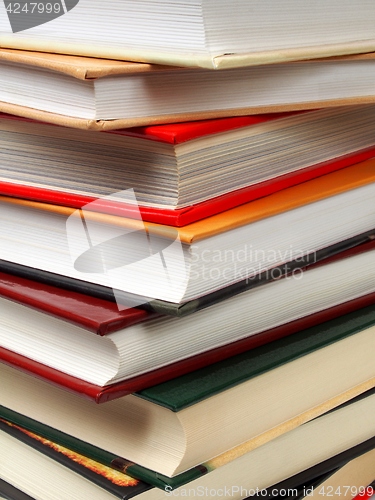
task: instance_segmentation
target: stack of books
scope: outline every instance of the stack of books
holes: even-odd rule
[[[317,496],[331,490],[351,498],[368,492],[375,475],[375,371],[373,349],[375,338],[375,103],[375,8],[370,0],[352,6],[337,0],[302,5],[297,0],[267,1],[200,1],[63,0],[54,3],[6,2],[0,6],[0,381],[0,495],[9,500],[163,499],[167,496],[243,498]]]

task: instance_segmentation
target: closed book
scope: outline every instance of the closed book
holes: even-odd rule
[[[327,495],[331,495],[352,499],[356,496],[363,494],[364,496],[369,492],[373,493],[372,489],[368,487],[369,483],[373,480],[375,472],[375,450],[371,450],[352,460],[323,481],[306,491],[303,498],[309,497],[315,499]]]
[[[314,488],[337,472],[343,469],[346,465],[360,457],[366,455],[374,450],[375,446],[375,437],[373,437],[351,448],[317,464],[312,467],[282,481],[264,490],[251,495],[247,498],[261,497],[269,499],[274,498],[280,499],[285,496],[286,491],[289,493],[287,498],[303,498],[307,493],[311,493]],[[363,491],[358,496],[357,500],[361,498],[368,498],[368,493],[371,493],[371,486]]]
[[[73,490],[75,498],[106,499],[116,499],[125,500],[136,497],[141,498],[144,492],[150,490],[151,486],[141,481],[137,480],[75,452],[13,424],[0,419],[0,439],[2,443],[2,449],[6,451],[5,461],[2,466],[4,475],[8,475],[10,480],[26,492],[33,491],[37,498],[48,499],[56,479],[56,472],[60,471],[64,476],[64,468],[68,469],[74,473],[66,475],[64,492],[69,498],[73,498]],[[21,467],[18,474],[14,474],[18,466],[12,468],[11,462],[18,464],[16,448],[24,455],[30,455],[31,449],[39,452],[33,454],[34,466],[39,473],[33,477],[32,486],[26,479]],[[27,447],[17,446],[17,440],[27,445]],[[64,467],[55,467],[53,462],[60,464]],[[60,496],[63,492],[56,492]],[[6,489],[11,492],[10,488]]]
[[[349,403],[310,421],[273,440],[223,464],[213,464],[211,472],[175,489],[166,486],[163,491],[155,487],[142,494],[145,499],[151,500],[162,499],[166,496],[204,496],[208,492],[215,491],[237,499],[245,498],[257,490],[263,490],[269,486],[287,478],[346,452],[351,454],[353,447],[359,446],[363,449],[371,445],[370,441],[373,436],[374,424],[371,414],[374,410],[374,390],[365,392],[362,397],[353,399]],[[48,477],[52,476],[54,480],[53,485],[50,480],[44,485],[42,498],[64,500],[67,489],[60,487],[51,495],[51,488],[62,485],[66,480],[68,489],[77,478],[68,472],[66,467],[58,465],[52,460],[44,460],[41,453],[37,452],[30,446],[6,432],[0,432],[2,449],[7,451],[7,456],[16,456],[18,460],[9,461],[3,469],[4,479],[13,481],[18,488],[24,483],[24,476],[29,482],[30,486],[38,491],[39,481],[35,481],[35,477],[39,477],[41,470],[48,471]],[[89,498],[107,499],[108,495]],[[25,473],[21,476],[18,469],[25,468]],[[288,452],[288,460],[283,459]]]
[[[250,282],[251,278],[274,267],[304,256],[374,228],[375,209],[372,203],[375,187],[375,160],[368,160],[278,192],[181,228],[148,223],[138,219],[129,219],[102,214],[88,210],[79,210],[11,198],[1,197],[0,204],[4,220],[0,236],[0,259],[10,262],[112,288],[121,305],[123,292],[135,295],[140,304],[156,299],[170,303],[177,308],[182,304],[198,299],[241,281]],[[17,234],[17,246],[13,243]]]
[[[245,453],[262,445],[262,441],[246,443],[219,456],[212,460],[190,469],[173,477],[168,477],[139,465],[124,458],[120,457],[60,431],[4,407],[0,406],[0,421],[11,423],[58,445],[69,449],[73,453],[78,453],[89,459],[124,473],[132,477],[143,481],[163,490],[167,488],[175,489],[196,479],[232,461]],[[357,458],[370,452],[374,454],[375,437],[361,444],[315,466],[253,495],[268,498],[282,497],[284,491],[288,491],[288,498],[302,498],[313,491],[315,487],[330,479],[332,475]],[[351,403],[355,393],[351,392],[340,398],[336,399],[335,404],[341,406],[339,402],[351,397],[343,405]],[[319,414],[321,409],[303,416],[298,426],[303,420],[307,421]],[[359,389],[357,398],[365,397],[366,393],[361,393]],[[370,463],[366,457],[366,464]],[[293,426],[289,426],[290,431]],[[353,465],[356,470],[357,465]]]
[[[304,315],[309,311],[304,311],[303,316],[251,335],[249,330],[244,329],[245,337],[239,340],[228,343],[193,356],[123,381],[103,386],[99,386],[68,374],[7,349],[0,347],[0,359],[4,362],[89,398],[93,399],[98,403],[104,402],[184,374],[264,344],[364,307],[373,304],[375,292],[361,295],[348,301],[340,297],[336,305],[327,308],[327,303],[322,304],[323,309]],[[39,310],[69,322],[76,326],[101,335],[106,335],[112,331],[117,331],[138,321],[153,318],[149,313],[139,309],[128,309],[121,311],[112,303],[86,295],[33,281],[15,276],[2,273],[0,281],[0,295],[4,298]],[[371,245],[358,246],[344,254],[350,256]],[[41,324],[44,316],[39,316]]]
[[[3,359],[48,376],[48,372],[17,359],[10,351],[62,372],[59,377],[53,376],[52,380],[77,389],[85,394],[99,396],[101,387],[108,397],[119,396],[124,389],[130,390],[138,385],[157,383],[164,377],[171,378],[176,374],[175,369],[186,371],[212,363],[226,356],[223,352],[229,344],[227,356],[236,351],[254,345],[250,338],[264,332],[261,337],[267,342],[266,331],[351,300],[375,293],[373,263],[375,242],[371,241],[354,247],[335,256],[285,276],[251,288],[244,292],[182,318],[158,317],[136,323],[120,329],[112,328],[103,336],[96,335],[81,327],[90,321],[70,323],[64,321],[70,314],[63,313],[62,318],[55,309],[54,316],[45,314],[48,309],[44,305],[41,310],[24,306],[18,295],[18,302],[13,301],[15,293],[9,294],[9,285],[2,293],[3,312],[0,323],[0,339]],[[77,379],[78,385],[65,380],[64,373]],[[30,304],[30,297],[26,295],[24,303]],[[271,331],[269,339],[275,338],[275,332]],[[123,385],[112,385],[123,381],[129,381]],[[87,382],[97,388],[85,386]]]
[[[22,491],[16,488],[7,482],[0,479],[0,498],[3,500],[36,500]]]
[[[2,76],[0,84],[0,111],[68,127],[96,130],[109,130],[161,123],[181,122],[246,115],[374,103],[375,97],[371,82],[374,76],[375,62],[373,53],[344,57],[269,65],[262,65],[219,72],[194,68],[175,68],[145,64],[44,53],[0,48],[0,65]],[[33,86],[29,83],[32,74]]]
[[[10,115],[0,115],[0,194],[128,217],[141,216],[143,220],[175,226],[183,226],[292,186],[362,161],[375,156],[375,142],[372,132],[375,122],[375,105],[338,108],[299,113],[282,113],[133,128],[109,133],[93,134],[89,131],[79,131],[14,117]],[[127,189],[135,196],[130,197]]]
[[[167,476],[174,476],[236,447],[243,453],[253,447],[261,444],[342,402],[343,394],[347,394],[347,399],[373,386],[375,379],[371,348],[374,332],[374,308],[370,307],[345,317],[336,318],[323,327],[317,326],[246,352],[214,365],[102,405],[94,405],[89,401],[4,365],[0,366],[2,380],[1,397],[4,406],[119,456]],[[95,432],[99,426],[104,432]],[[241,445],[251,440],[246,447]],[[361,359],[360,367],[356,359]]]
[[[283,0],[276,5],[270,0],[263,2],[239,0],[234,10],[225,0],[202,0],[193,4],[172,0],[165,4],[146,1],[141,4],[127,0],[120,3],[113,0],[107,0],[104,7],[100,1],[76,0],[63,2],[59,1],[38,10],[31,5],[23,11],[17,3],[7,2],[2,6],[0,28],[0,43],[2,47],[85,55],[103,58],[108,58],[217,69],[338,55],[368,52],[375,49],[373,26],[375,18],[371,0],[360,0],[354,5],[336,0],[328,0],[312,6],[293,0]]]

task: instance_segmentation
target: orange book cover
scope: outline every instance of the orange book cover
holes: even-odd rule
[[[84,210],[84,218],[108,224],[123,226],[137,230],[145,228],[148,232],[174,240],[178,236],[183,243],[192,244],[197,241],[294,209],[375,182],[375,158],[320,177],[226,211],[180,228],[159,224],[144,222],[142,220],[125,218],[91,211],[87,209],[76,210],[72,208],[13,198],[0,196],[1,201],[41,210],[45,210],[68,217],[74,214],[80,218]]]

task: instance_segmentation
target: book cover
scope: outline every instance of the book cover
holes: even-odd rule
[[[369,294],[307,316],[232,343],[172,364],[126,381],[108,385],[104,387],[97,386],[59,371],[4,348],[0,346],[0,360],[5,363],[29,374],[48,381],[57,386],[76,393],[97,403],[103,403],[166,381],[185,374],[205,367],[241,353],[248,350],[253,349],[287,336],[357,310],[375,304],[375,293]]]
[[[204,100],[193,106],[194,111],[174,106],[168,107],[156,114],[146,109],[137,116],[131,116],[127,113],[98,117],[95,108],[91,118],[77,116],[76,107],[65,115],[58,111],[42,110],[45,105],[43,99],[38,102],[35,95],[32,106],[9,102],[9,94],[3,97],[0,107],[2,112],[68,127],[102,131],[154,124],[191,121],[254,114],[273,113],[361,104],[374,102],[375,98],[372,91],[364,91],[360,85],[348,93],[343,76],[337,76],[337,65],[352,66],[357,69],[358,64],[371,64],[374,57],[373,53],[366,53],[341,57],[325,58],[305,63],[300,56],[297,62],[274,65],[270,76],[270,68],[262,66],[230,70],[238,73],[238,77],[234,73],[234,83],[221,85],[221,92],[238,93],[238,83],[246,79],[250,81],[247,90],[242,90],[243,98],[228,108],[218,99],[215,106],[207,106]],[[29,68],[81,80],[92,91],[96,84],[96,80],[116,78],[123,79],[136,77],[141,80],[138,91],[144,87],[158,86],[158,76],[167,75],[168,83],[173,79],[175,92],[177,87],[177,80],[182,72],[188,72],[188,77],[196,83],[193,87],[207,93],[207,79],[209,88],[217,84],[218,79],[215,73],[194,68],[176,68],[123,61],[99,59],[49,53],[7,49],[2,45],[0,52],[0,63],[14,65],[25,69]],[[286,88],[292,89],[289,96],[283,91],[275,101],[275,91],[263,99],[262,95],[253,97],[253,81],[260,77],[264,79],[266,89],[278,76],[285,79],[284,73],[297,72],[301,75],[293,80],[287,79]],[[143,102],[153,101],[147,89],[143,94]],[[327,83],[327,77],[332,74],[331,78],[334,91]],[[355,73],[368,75],[368,69],[361,69]],[[321,91],[326,88],[327,96]],[[342,89],[337,89],[340,81]],[[194,94],[190,100],[196,101]],[[306,93],[306,87],[312,91]],[[304,81],[299,85],[301,77]],[[330,66],[331,71],[325,69]]]
[[[307,492],[311,492],[311,488],[321,483],[324,478],[331,475],[349,462],[374,449],[375,447],[375,436],[345,451],[295,475],[268,488],[261,493],[247,498],[261,497],[268,499],[275,498],[275,493],[280,493],[277,498],[281,497],[283,492],[289,490],[298,489],[300,494],[296,497],[291,498],[300,498],[306,495]],[[362,495],[359,495],[357,500],[366,499],[367,493],[371,493],[370,489]]]
[[[276,432],[262,440],[251,440],[215,458],[188,470],[173,477],[168,477],[139,465],[53,428],[0,405],[0,421],[21,428],[71,450],[105,466],[117,470],[165,491],[175,489],[213,471],[231,462],[237,458],[275,438],[283,432]],[[263,491],[261,495],[269,498],[272,490],[275,497],[277,491],[286,488],[305,487],[305,492],[309,483],[317,482],[319,476],[331,474],[335,469],[344,465],[349,461],[373,449],[375,445],[375,437],[359,445],[273,486],[273,487]],[[350,391],[322,406],[304,414],[287,429],[292,430],[293,428],[320,416],[337,410],[374,394],[374,389],[369,389],[370,385],[364,385],[354,391]]]
[[[51,286],[113,302],[120,298],[121,304],[125,304],[129,307],[136,306],[150,313],[182,317],[208,307],[245,291],[281,278],[291,273],[310,268],[320,262],[335,256],[342,258],[369,250],[373,247],[374,229],[364,233],[304,256],[300,256],[294,260],[273,268],[271,273],[266,271],[258,274],[250,279],[245,279],[194,300],[176,304],[166,301],[155,299],[148,299],[144,297],[143,303],[139,304],[138,297],[129,293],[117,291],[115,296],[112,289],[104,286],[45,271],[31,267],[18,264],[0,259],[0,272],[31,280],[38,283],[44,283]]]
[[[272,11],[272,4],[263,6],[241,2],[234,13],[223,1],[213,8],[211,2],[204,2],[191,6],[182,6],[176,2],[169,2],[167,11],[151,3],[148,14],[141,8],[135,8],[128,1],[116,8],[110,2],[104,10],[86,0],[81,0],[62,8],[59,1],[48,14],[26,13],[18,12],[16,5],[6,3],[0,28],[2,47],[89,56],[181,66],[219,69],[294,61],[332,56],[370,52],[375,49],[372,27],[373,13],[368,2],[361,2],[357,10],[351,5],[339,10],[336,2],[329,2],[324,10],[301,5],[296,2],[283,2],[279,8]],[[319,28],[324,20],[328,28],[322,32]],[[345,37],[337,26],[346,26]],[[236,26],[236,33],[228,28],[228,24]],[[177,36],[175,26],[176,22],[181,26]],[[86,29],[81,29],[84,21],[89,25]],[[100,31],[96,23],[100,18]],[[311,29],[306,33],[308,25]]]
[[[371,306],[334,319],[327,323],[310,328],[241,354],[223,361],[218,364],[203,368],[198,372],[193,372],[138,392],[138,396],[159,405],[165,406],[171,410],[177,412],[219,392],[224,389],[265,372],[324,346],[375,325],[375,308]]]
[[[7,196],[74,208],[84,208],[88,203],[96,202],[95,206],[98,211],[111,215],[131,218],[140,213],[143,221],[178,227],[182,227],[231,209],[254,200],[265,197],[282,190],[349,166],[368,160],[375,156],[375,148],[371,148],[343,156],[265,181],[220,196],[191,206],[174,210],[148,207],[141,205],[137,207],[124,203],[61,191],[14,183],[4,180],[0,180],[0,194]]]
[[[0,193],[14,197],[111,214],[175,226],[182,226],[253,200],[365,160],[374,156],[374,139],[369,131],[375,123],[373,108],[358,106],[301,113],[279,113],[134,128],[110,132],[98,135],[98,144],[92,142],[93,133],[85,132],[74,133],[65,127],[57,127],[8,115],[0,115],[0,130],[4,133],[3,142]],[[169,189],[164,191],[165,161],[174,174],[187,175],[187,182],[177,181],[172,174]],[[287,144],[281,138],[296,126],[298,142],[306,146],[304,155],[298,154],[295,141],[286,136]],[[138,206],[120,194],[107,196],[130,187],[134,188]],[[222,139],[225,152],[218,165],[215,141]],[[215,172],[226,181],[215,189],[210,179]],[[134,164],[134,147],[143,149],[140,160]],[[162,189],[157,197],[149,195],[153,185],[151,179],[155,179],[155,190]],[[355,135],[354,141],[336,138],[340,132],[346,137]],[[112,175],[107,176],[106,165],[116,177],[117,183],[111,182]],[[114,163],[108,166],[107,155],[113,154]],[[51,159],[60,152],[62,157],[56,162]],[[149,147],[156,148],[156,154],[150,156]],[[21,158],[18,167],[14,168],[16,157]],[[196,169],[194,164],[202,162],[202,168]],[[190,165],[189,157],[192,153],[195,159]],[[82,166],[76,176],[77,169],[70,165]],[[188,147],[186,159],[182,148]],[[30,153],[30,163],[23,159]],[[193,192],[196,185],[196,196],[186,194]],[[77,157],[77,146],[82,153]],[[34,145],[30,152],[30,139]],[[61,150],[59,140],[65,145]],[[10,147],[15,149],[10,155]],[[91,153],[93,147],[97,155]],[[173,193],[176,188],[179,195]]]
[[[59,287],[57,283],[55,287],[39,281],[35,281],[17,276],[0,272],[0,296],[57,317],[81,327],[99,335],[105,335],[143,321],[156,317],[156,315],[138,308],[119,309],[114,302]]]
[[[103,488],[121,500],[132,498],[150,489],[151,486],[143,482],[102,464],[79,453],[71,450],[48,439],[46,439],[17,425],[0,418],[0,431],[8,434],[34,448],[43,454],[56,461],[92,482]]]
[[[190,245],[206,238],[286,212],[302,206],[322,200],[375,182],[375,159],[370,159],[361,163],[338,170],[295,186],[291,187],[212,216],[180,228],[174,228],[161,224],[151,223],[137,219],[126,218],[85,210],[85,219],[116,226],[142,230],[146,230],[150,233],[168,239],[175,239],[177,234],[181,242]],[[0,196],[2,202],[62,215],[68,217],[77,212],[73,209],[65,206],[60,206],[20,199]]]
[[[0,478],[0,499],[9,500],[36,500],[13,486]]]

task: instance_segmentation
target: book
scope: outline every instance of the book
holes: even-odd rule
[[[77,378],[4,348],[0,346],[0,360],[34,375],[48,380],[53,383],[101,403],[148,387],[219,361],[283,337],[322,323],[342,315],[374,304],[375,291],[318,311],[240,339],[202,353],[148,372],[142,375],[101,387]],[[153,317],[141,309],[128,309],[120,312],[115,305],[104,300],[93,299],[89,296],[9,275],[0,273],[0,295],[6,298],[66,320],[95,333],[102,335],[118,330],[148,316]],[[359,251],[359,246],[351,250],[352,254]]]
[[[264,445],[257,448],[237,459],[212,471],[212,472],[177,489],[175,495],[190,495],[194,492],[216,490],[225,492],[233,498],[244,498],[257,489],[263,490],[272,484],[308,468],[373,437],[374,433],[371,404],[368,400],[371,396],[371,390],[367,397],[328,413],[276,438]],[[357,420],[360,405],[362,411],[371,410],[366,416],[362,414],[361,418]],[[362,437],[357,436],[363,432]],[[284,459],[287,454],[288,460]]]
[[[304,498],[308,498],[319,499],[327,495],[338,496],[352,499],[358,495],[366,495],[368,486],[375,476],[375,450],[371,450],[366,453],[352,460],[335,472],[328,478],[306,491]]]
[[[274,429],[273,436],[260,439],[253,439],[207,462],[201,464],[173,477],[168,477],[156,472],[83,441],[2,406],[0,406],[0,420],[10,423],[65,448],[84,456],[89,459],[124,473],[129,476],[140,480],[165,491],[167,487],[173,490],[209,473],[217,467],[221,467],[282,434],[280,428]],[[301,499],[312,486],[316,487],[350,461],[374,448],[375,438],[373,438],[311,468],[257,493],[252,496],[260,496],[268,498],[283,496],[282,491],[294,492],[297,487],[298,491],[297,497]],[[354,391],[350,391],[331,401],[330,405],[336,409],[344,404],[349,404],[352,399],[362,394],[369,385],[365,384]],[[297,422],[289,423],[287,432],[300,425],[329,410],[327,405],[324,410],[316,408],[314,412],[309,412],[300,417]]]
[[[137,497],[142,499],[142,494],[151,489],[149,485],[103,465],[82,455],[50,441],[6,421],[0,419],[0,438],[5,457],[4,464],[2,464],[3,473],[12,484],[16,484],[24,493],[31,493],[39,499],[51,498],[51,490],[55,490],[54,494],[60,497],[64,494],[70,498],[89,498],[95,500],[113,499],[117,498],[124,500]],[[33,464],[26,468],[34,471],[34,476],[27,474],[23,467],[18,469],[12,466],[12,462],[25,464],[30,457]],[[16,458],[19,452],[22,457],[19,463]],[[64,488],[60,481],[64,479]],[[27,445],[23,446],[19,443]]]
[[[22,265],[108,287],[118,294],[118,304],[122,299],[122,292],[136,296],[140,304],[149,302],[150,298],[162,300],[176,306],[199,298],[268,270],[374,228],[374,208],[371,203],[375,188],[375,160],[368,160],[240,206],[181,228],[176,228],[84,210],[78,210],[11,198],[0,197],[2,215],[0,259]],[[337,223],[345,219],[345,225]]]
[[[59,462],[69,467],[69,458],[104,475],[108,474],[114,478],[123,478],[112,470],[121,472],[127,476],[140,480],[165,491],[169,489],[175,489],[213,471],[217,466],[221,467],[240,456],[232,451],[213,460],[172,478],[167,477],[152,471],[65,434],[6,408],[0,406],[0,428],[42,452],[54,458],[56,451],[62,453],[65,457],[56,457]],[[340,477],[345,474],[345,470],[351,473],[362,465],[366,466],[366,470],[359,474],[363,480],[369,473],[370,458],[374,452],[374,437],[313,467],[266,489],[259,491],[251,497],[279,498],[287,496],[289,498],[302,498],[307,495],[311,495],[315,488],[326,481],[332,481],[332,476],[338,472]],[[371,487],[361,487],[352,483],[359,493],[365,494],[371,492]]]
[[[10,484],[0,479],[0,499],[5,500],[36,500],[13,486]]]
[[[102,299],[85,294],[35,281],[6,273],[0,272],[0,296],[7,299],[56,317],[101,336],[123,329],[130,326],[156,317],[157,315],[138,308],[119,309],[114,302]]]
[[[76,324],[68,324],[59,317],[49,315],[5,298],[0,298],[4,310],[0,322],[0,337],[1,347],[31,359],[86,382],[102,387],[130,379],[129,388],[134,387],[135,377],[152,372],[142,380],[152,384],[154,371],[185,359],[191,370],[195,365],[195,359],[189,362],[189,358],[199,355],[206,357],[205,364],[213,363],[217,354],[211,356],[210,351],[252,336],[302,317],[375,292],[374,280],[375,274],[372,264],[375,252],[375,240],[329,258],[324,265],[309,266],[295,275],[291,274],[254,288],[182,318],[160,317],[138,323],[98,336]],[[164,370],[164,376],[173,376],[173,367]]]
[[[112,214],[131,217],[139,212],[143,220],[175,226],[182,226],[311,179],[368,159],[375,156],[375,141],[371,132],[375,124],[375,105],[325,109],[296,113],[282,113],[133,128],[101,134],[54,126],[7,115],[0,115],[0,194],[78,208],[84,208]],[[131,189],[132,196],[128,197],[126,191]],[[219,176],[222,182],[215,182]]]
[[[0,111],[7,113],[70,127],[95,130],[109,130],[161,123],[183,122],[215,118],[321,108],[349,105],[374,103],[375,98],[371,81],[374,75],[375,61],[373,53],[347,57],[301,62],[267,65],[216,72],[194,68],[185,69],[134,63],[6,49],[2,48],[0,52],[0,64],[2,75],[0,86]],[[28,85],[31,74],[33,79],[33,86]]]
[[[349,463],[366,454],[373,451],[375,446],[375,436],[363,442],[316,465],[266,489],[267,490],[260,491],[248,498],[261,497],[268,499],[275,498],[279,500],[287,495],[287,498],[293,498],[297,499],[302,498],[312,491],[311,488],[314,488],[330,477],[344,467]],[[371,493],[371,488],[366,488],[362,498],[366,498],[367,493]]]
[[[297,277],[309,267],[324,260],[328,263],[330,259],[339,256],[351,255],[351,249],[355,252],[367,251],[366,243],[370,243],[374,238],[374,229],[360,234],[306,255],[297,258],[284,264],[277,266],[248,278],[191,301],[175,304],[161,300],[147,298],[143,297],[141,302],[138,296],[116,290],[100,285],[83,281],[2,260],[0,260],[0,270],[12,275],[29,279],[35,282],[42,283],[70,291],[76,292],[116,303],[119,309],[134,308],[141,308],[149,312],[173,316],[182,317],[204,309],[225,299],[230,298],[245,291],[287,276]]]
[[[352,398],[352,392],[373,387],[375,376],[370,349],[375,331],[374,307],[370,307],[347,317],[334,319],[323,327],[317,326],[244,353],[214,365],[102,405],[94,405],[89,401],[2,364],[0,370],[2,382],[1,399],[3,406],[164,475],[173,476],[200,464],[252,439],[256,442],[264,442],[316,415],[315,410],[319,413],[335,406],[345,392]],[[356,359],[361,359],[360,368]],[[100,427],[102,432],[95,431]]]
[[[194,495],[204,496],[206,492],[215,491],[237,499],[244,498],[258,489],[262,490],[278,481],[300,472],[349,450],[356,446],[365,446],[373,436],[375,422],[369,416],[374,410],[374,391],[369,391],[361,398],[353,399],[350,404],[327,413],[253,450],[222,465],[218,464],[207,474],[190,482],[174,490],[168,487],[163,490],[154,487],[143,494],[146,499],[162,499],[166,496],[189,496]],[[5,480],[14,477],[14,467],[26,464],[29,460],[33,465],[26,469],[25,476],[37,477],[40,470],[40,460],[47,467],[53,467],[53,471],[60,471],[60,465],[55,469],[53,460],[44,460],[27,445],[1,431],[2,449],[20,455],[20,461],[10,461],[4,469],[6,473]],[[62,475],[55,472],[56,482],[61,479],[70,481],[62,470]],[[17,473],[17,480],[12,479],[16,486],[20,487],[23,480]],[[286,449],[290,458],[287,460],[283,459]],[[50,498],[67,498],[56,496],[47,496],[46,500]],[[61,488],[56,488],[57,494],[61,494]],[[35,481],[30,482],[35,486]]]
[[[211,68],[224,68],[337,55],[367,52],[375,49],[373,28],[374,20],[373,6],[369,0],[362,0],[355,6],[334,0],[312,6],[293,0],[284,0],[275,6],[271,0],[265,3],[240,1],[234,10],[224,1],[202,0],[193,4],[171,1],[166,5],[152,1],[144,2],[140,5],[129,0],[121,2],[107,1],[104,9],[99,1],[79,0],[65,6],[59,1],[51,9],[39,8],[40,12],[28,5],[28,11],[23,11],[10,1],[1,6],[0,41],[2,47],[84,55],[97,57]]]

